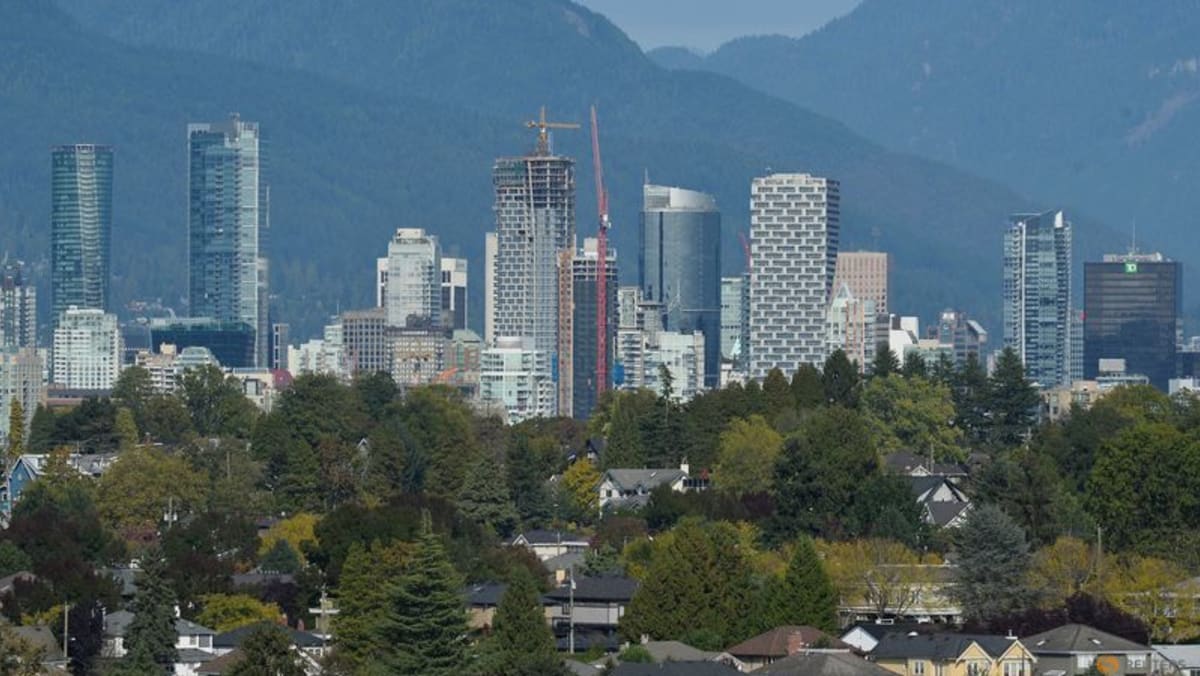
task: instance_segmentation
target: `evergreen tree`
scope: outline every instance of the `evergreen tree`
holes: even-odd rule
[[[468,473],[457,501],[458,510],[470,520],[485,527],[501,537],[506,537],[511,534],[517,523],[519,518],[510,495],[507,482],[497,480],[504,475],[502,467],[490,453],[485,453]]]
[[[25,419],[24,410],[18,398],[14,397],[11,401],[9,415],[9,429],[7,455],[9,466],[24,453],[25,439]]]
[[[557,655],[554,637],[546,623],[542,604],[532,575],[522,567],[517,568],[497,608],[493,625],[493,633],[483,646],[480,673],[485,676],[549,676],[566,673],[561,659]]]
[[[1039,399],[1036,389],[1028,382],[1020,357],[1010,348],[1005,348],[997,359],[995,370],[987,385],[987,408],[990,413],[991,427],[989,436],[992,443],[1001,447],[1017,446],[1025,440],[1036,419]]]
[[[517,433],[510,446],[506,463],[507,467],[508,492],[513,498],[517,513],[521,521],[527,525],[540,525],[549,519],[551,515],[550,497],[547,488],[547,477],[543,472],[540,460],[532,447],[530,438],[525,433]]]
[[[973,510],[955,535],[956,550],[959,557],[954,593],[961,604],[965,620],[981,622],[993,618],[1016,613],[1029,607],[1031,595],[1027,586],[1027,576],[1031,559],[1025,532],[999,506],[984,505]]]
[[[377,542],[368,548],[356,543],[351,546],[342,567],[336,592],[339,612],[334,619],[335,651],[340,661],[353,668],[365,666],[372,657],[382,654],[386,648],[381,629],[387,621],[390,601],[388,584],[402,577],[411,554],[411,544],[397,542],[385,545]]]
[[[794,407],[794,401],[789,382],[779,368],[774,368],[769,371],[762,384],[763,397],[767,416],[772,419],[779,414]]]
[[[838,595],[822,564],[811,539],[802,536],[796,544],[795,550],[783,578],[768,586],[770,593],[765,603],[768,626],[797,625],[812,626],[827,632],[837,630],[837,612]]]
[[[36,409],[30,425],[27,445],[27,452],[36,453],[47,453],[52,450],[59,441],[57,430],[57,415],[44,405],[39,405]]]
[[[850,408],[856,408],[858,404],[860,375],[857,365],[850,361],[843,350],[837,349],[825,361],[822,374],[822,379],[826,404]]]
[[[900,371],[901,366],[895,354],[886,341],[880,341],[876,346],[874,357],[870,369],[871,375],[877,377],[887,377]]]
[[[118,405],[131,411],[136,425],[140,428],[145,426],[145,416],[148,403],[155,395],[151,374],[147,369],[141,366],[131,366],[122,370],[112,390],[111,397]]]
[[[286,632],[279,626],[264,624],[253,630],[245,639],[240,648],[245,657],[231,668],[228,676],[303,676],[307,673]]]
[[[952,393],[956,414],[956,426],[962,430],[967,442],[976,445],[982,444],[986,440],[989,422],[988,409],[988,380],[986,372],[974,353],[970,353],[959,369],[954,374],[952,381]]]
[[[821,372],[811,364],[801,364],[793,376],[790,384],[793,400],[796,407],[801,410],[809,410],[821,406],[825,401],[825,393]]]
[[[468,660],[464,637],[467,631],[464,603],[461,593],[462,581],[450,562],[440,538],[433,533],[428,514],[424,514],[423,532],[405,572],[390,592],[388,617],[379,631],[384,647],[384,662],[392,673],[428,676],[450,676],[462,673]]]
[[[918,377],[927,378],[929,369],[925,359],[918,353],[914,351],[910,351],[904,355],[903,364],[901,368],[902,375],[906,378]],[[944,353],[940,353],[939,358],[948,358]]]
[[[134,616],[126,635],[125,644],[129,652],[126,659],[128,667],[137,666],[144,669],[148,664],[154,666],[148,670],[136,672],[141,674],[172,673],[177,659],[176,645],[177,637],[175,625],[175,598],[168,581],[166,560],[160,549],[154,548],[147,551],[142,560],[142,572],[137,583],[137,592],[131,608]]]
[[[279,539],[261,559],[259,565],[261,570],[281,574],[294,574],[300,571],[301,562],[298,554],[286,539]]]
[[[129,408],[121,407],[117,412],[114,425],[118,440],[120,451],[128,451],[138,445],[139,439],[139,432],[132,412]]]

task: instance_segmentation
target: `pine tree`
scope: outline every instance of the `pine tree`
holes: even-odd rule
[[[997,359],[994,373],[988,381],[986,391],[987,409],[990,413],[991,425],[990,442],[1003,447],[1009,447],[1022,443],[1035,421],[1039,399],[1037,392],[1027,379],[1020,357],[1010,348],[1006,348]]]
[[[511,444],[507,459],[507,473],[509,493],[513,498],[517,512],[522,522],[527,525],[539,525],[549,519],[551,511],[549,495],[547,488],[547,476],[543,470],[543,465],[525,434],[518,434]]]
[[[504,476],[503,468],[490,453],[486,453],[468,472],[458,498],[457,505],[462,514],[474,522],[489,529],[504,538],[511,534],[519,519],[517,512],[510,495],[507,483],[497,478]]]
[[[229,676],[305,676],[306,672],[296,652],[293,648],[289,636],[282,628],[272,625],[263,625],[250,633],[239,647],[245,657],[228,672]]]
[[[795,551],[782,580],[769,586],[771,592],[766,604],[771,626],[794,625],[812,626],[825,631],[832,631],[837,628],[836,613],[838,597],[831,581],[824,569],[811,539],[803,537],[797,541]]]
[[[524,568],[518,567],[497,608],[492,635],[484,644],[480,672],[485,676],[547,676],[565,673],[562,661],[557,655],[554,638],[545,620],[543,609],[532,575]]]
[[[860,378],[857,366],[849,360],[844,351],[837,349],[829,356],[824,363],[822,375],[826,402],[831,405],[838,405],[848,408],[856,408],[858,404]]]
[[[920,354],[914,351],[910,351],[904,355],[903,364],[901,368],[902,375],[906,378],[920,377],[925,379],[928,375],[928,365],[924,357]],[[947,356],[943,353],[940,353],[939,358]]]
[[[799,410],[807,410],[816,408],[822,405],[825,400],[824,386],[821,372],[811,364],[801,364],[791,379],[790,387],[795,405]]]
[[[970,621],[982,621],[1022,611],[1028,607],[1031,596],[1026,581],[1031,559],[1025,533],[999,506],[984,505],[973,510],[955,535],[956,550],[959,557],[954,592],[962,607],[964,618]]]
[[[119,442],[119,447],[121,451],[126,451],[132,449],[138,444],[139,438],[139,432],[133,414],[130,409],[123,407],[118,409],[115,419],[114,426]]]
[[[24,453],[25,437],[25,419],[24,410],[19,399],[14,397],[11,402],[9,414],[8,457],[8,466],[13,463]]]
[[[767,415],[772,418],[782,412],[794,407],[794,401],[789,382],[779,368],[772,368],[763,380],[762,391]]]
[[[129,652],[126,659],[129,669],[136,665],[143,669],[148,664],[154,665],[150,671],[140,671],[135,673],[171,673],[177,658],[176,643],[177,639],[174,595],[167,579],[166,569],[167,563],[160,549],[155,548],[147,551],[142,561],[142,573],[137,582],[137,592],[132,605],[133,619],[128,628],[125,643]]]
[[[900,371],[901,366],[895,354],[886,341],[882,341],[877,344],[870,370],[873,377],[887,377]]]
[[[356,543],[351,546],[343,566],[336,591],[339,611],[334,620],[335,650],[339,659],[352,667],[364,666],[371,657],[383,653],[385,646],[381,632],[388,617],[390,599],[388,585],[401,577],[412,554],[412,544],[400,542],[385,544],[377,542],[368,548]]]
[[[379,633],[385,647],[383,660],[392,673],[428,676],[450,676],[462,673],[468,660],[464,638],[467,630],[463,599],[461,593],[462,581],[450,562],[440,539],[433,532],[427,512],[424,527],[411,561],[390,594],[388,616]]]

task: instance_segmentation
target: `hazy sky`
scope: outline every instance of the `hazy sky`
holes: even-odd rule
[[[708,51],[733,38],[742,36],[768,33],[801,36],[819,27],[831,19],[849,12],[861,0],[575,0],[591,9],[607,16],[645,49],[668,45],[688,46]]]

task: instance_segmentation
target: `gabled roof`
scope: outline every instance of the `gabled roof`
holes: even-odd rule
[[[669,469],[610,469],[605,472],[604,478],[611,481],[621,492],[648,492],[661,485],[673,483],[678,480],[687,478],[688,474],[677,468]]]
[[[877,641],[882,640],[887,634],[934,633],[939,629],[936,624],[911,622],[886,624],[882,624],[874,622],[862,622],[847,628],[842,634],[843,639],[855,630],[859,630],[869,635]]]
[[[467,600],[467,605],[473,607],[497,607],[506,589],[506,585],[502,583],[490,582],[486,582],[468,586],[464,591],[464,595]]]
[[[239,648],[214,659],[201,666],[197,671],[198,676],[222,676],[230,671],[232,668],[245,659],[245,655]]]
[[[849,652],[807,652],[793,655],[756,670],[752,673],[776,676],[891,676],[892,672]]]
[[[114,453],[104,454],[88,454],[72,453],[67,456],[67,465],[86,476],[99,477],[116,459],[118,455]],[[40,476],[51,457],[51,454],[22,454],[14,464],[23,464],[34,478]]]
[[[972,643],[976,644],[989,655],[995,658],[1004,654],[1017,639],[1013,637],[948,633],[917,635],[897,633],[890,633],[883,637],[872,653],[875,659],[897,659],[922,658],[937,661],[953,661],[965,652]]]
[[[820,644],[827,649],[848,650],[852,647],[837,638],[833,637],[818,629],[810,626],[784,625],[770,630],[726,649],[727,653],[736,657],[783,657],[789,655],[789,643],[797,634],[802,646],[797,647],[813,648]]]
[[[962,490],[947,478],[943,476],[910,476],[908,478],[914,497],[920,501],[928,502],[935,491],[943,486],[947,487],[954,495],[957,501],[966,501],[966,497]]]
[[[320,648],[325,644],[320,638],[310,633],[288,627],[267,622],[260,622],[244,626],[216,635],[213,640],[213,647],[218,648],[238,648],[247,637],[264,626],[273,626],[283,630],[288,636],[291,644],[299,648]]]
[[[515,545],[548,545],[561,543],[589,543],[588,538],[578,533],[562,530],[554,530],[534,529],[518,534],[511,543]]]
[[[942,463],[936,462],[930,463],[929,458],[909,452],[898,452],[887,455],[884,459],[885,466],[892,471],[903,474],[911,474],[919,469],[929,475],[952,477],[964,477],[968,475],[967,467],[959,463]]]
[[[640,645],[648,652],[655,662],[700,662],[710,660],[719,654],[701,650],[679,641],[669,640],[671,641],[650,641]]]
[[[586,552],[582,551],[569,551],[559,555],[549,558],[542,562],[543,567],[548,571],[552,573],[556,571],[564,571],[582,565],[586,558]]]
[[[1085,625],[1077,624],[1069,624],[1021,639],[1029,651],[1037,655],[1046,654],[1142,653],[1153,650],[1149,647],[1129,640]]]
[[[186,635],[205,635],[216,636],[217,632],[214,630],[203,626],[191,621],[181,618],[176,618],[175,623],[176,633],[181,636]]]
[[[575,577],[574,601],[629,602],[640,584],[636,580],[624,577],[610,576],[612,577]],[[571,597],[570,581],[548,593],[543,597],[555,603],[567,602]]]
[[[104,634],[108,636],[121,637],[125,636],[129,626],[133,620],[135,614],[127,610],[122,610],[109,613],[104,617]],[[177,635],[216,635],[216,631],[182,618],[176,618],[175,627]]]
[[[938,527],[945,527],[964,514],[971,506],[971,502],[935,502],[931,501],[924,504],[930,521],[934,525]]]
[[[612,672],[613,676],[725,676],[739,673],[735,668],[715,662],[667,662],[658,664],[624,663],[616,667]]]

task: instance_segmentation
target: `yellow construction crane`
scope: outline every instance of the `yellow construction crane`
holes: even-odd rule
[[[576,123],[558,122],[547,121],[546,116],[546,109],[543,105],[540,109],[540,115],[538,120],[530,120],[525,123],[527,128],[534,129],[538,129],[537,154],[542,155],[550,155],[548,129],[579,129],[580,125]]]

